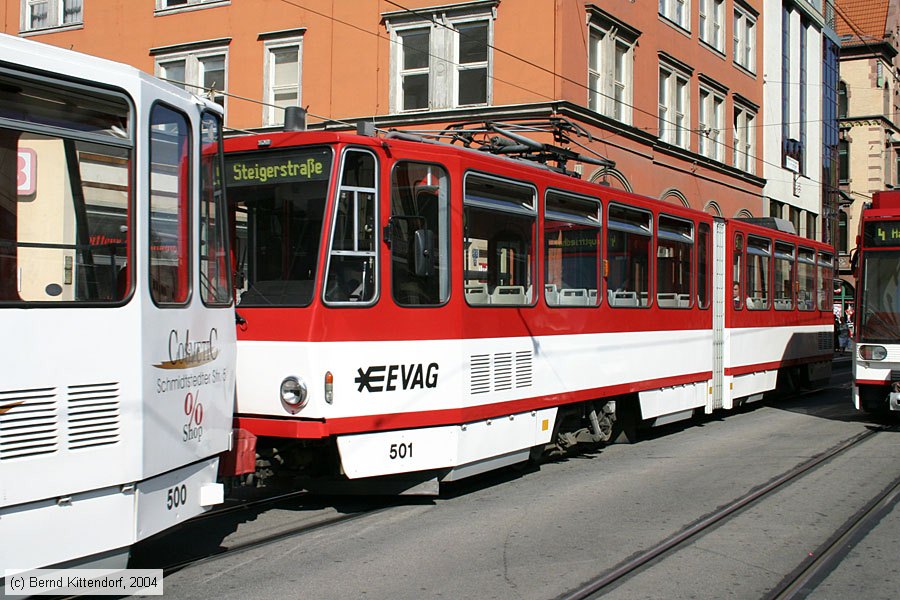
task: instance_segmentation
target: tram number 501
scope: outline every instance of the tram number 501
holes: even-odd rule
[[[391,460],[411,458],[412,456],[412,443],[401,443],[397,444],[395,443],[390,446],[389,456]]]
[[[166,504],[167,510],[171,510],[174,508],[185,505],[187,500],[187,489],[185,484],[167,489],[167,497]]]

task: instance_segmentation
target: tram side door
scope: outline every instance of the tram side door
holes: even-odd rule
[[[143,314],[144,476],[148,477],[213,456],[228,449],[233,407],[235,341],[234,315],[227,256],[225,211],[222,199],[208,188],[222,170],[212,170],[201,149],[207,119],[202,127],[180,111],[158,104],[151,110],[151,136],[148,207],[143,211],[149,220],[140,254],[149,284],[143,303]],[[209,203],[222,207],[210,213]]]

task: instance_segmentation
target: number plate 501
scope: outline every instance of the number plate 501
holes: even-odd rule
[[[409,443],[395,443],[390,445],[389,456],[391,460],[412,458],[412,452],[413,446],[411,442]]]

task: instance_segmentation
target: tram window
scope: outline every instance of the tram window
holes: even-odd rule
[[[656,266],[657,280],[657,304],[663,308],[688,308],[692,305],[691,296],[693,254],[693,226],[691,222],[660,214],[658,223],[657,238],[657,262]]]
[[[797,273],[798,279],[798,297],[797,302],[799,310],[809,311],[816,309],[815,300],[815,273],[816,267],[815,258],[815,254],[813,250],[800,247],[798,250]]]
[[[128,103],[124,98],[108,92],[97,90],[90,91],[71,88],[62,82],[55,81],[39,82],[3,72],[0,76],[0,119],[32,124],[41,127],[45,126],[77,132],[101,140],[116,140],[121,143],[131,140],[131,111]]]
[[[610,305],[631,307],[640,306],[648,306],[650,289],[650,257],[652,237],[652,213],[617,205],[610,205],[608,211],[608,229],[607,258],[609,266],[607,282],[607,289]]]
[[[791,310],[793,307],[794,273],[794,246],[776,241],[775,245],[774,268],[774,306],[776,310]]]
[[[327,270],[325,288],[325,300],[329,303],[371,303],[376,299],[377,286],[376,235],[377,230],[376,163],[374,155],[367,151],[349,150],[344,155],[341,179],[334,215],[330,255]]]
[[[533,299],[534,265],[534,241],[536,217],[536,190],[530,186],[485,175],[468,173],[464,183],[464,288],[466,301],[471,305],[530,305]]]
[[[820,252],[818,256],[818,278],[819,282],[818,299],[818,307],[820,311],[832,312],[833,294],[833,275],[834,271],[833,258],[831,254]]]
[[[227,236],[227,210],[221,174],[222,165],[221,140],[221,119],[210,113],[204,113],[201,122],[201,161],[200,184],[201,196],[200,233],[201,245],[200,280],[202,301],[207,305],[216,306],[228,306],[232,299],[231,274],[229,270]]]
[[[391,193],[390,243],[391,251],[391,284],[394,300],[401,306],[416,306],[437,305],[446,302],[449,296],[449,195],[448,176],[446,170],[439,165],[405,162],[396,164],[392,174]]]
[[[190,192],[192,184],[190,180],[190,147],[191,143],[189,122],[183,114],[158,103],[151,111],[150,186],[150,227],[149,231],[150,249],[150,286],[151,296],[158,305],[184,304],[188,301],[190,288]]]
[[[769,308],[769,276],[771,253],[771,242],[766,239],[748,236],[747,247],[747,268],[746,281],[748,297],[747,303],[750,310],[763,310]]]
[[[55,126],[53,135],[24,132],[7,125],[0,129],[0,163],[11,166],[0,170],[0,303],[117,303],[129,296],[133,282],[130,258],[132,254],[132,141],[128,139],[129,107],[123,97],[86,93],[61,84],[45,85],[0,73],[0,118]],[[77,132],[78,140],[68,137],[68,132]]]
[[[697,295],[698,302],[701,309],[705,309],[709,307],[710,277],[709,269],[712,262],[710,258],[711,245],[710,244],[710,226],[706,223],[700,223],[698,227],[698,240]]]
[[[232,207],[232,225],[235,229],[235,277],[239,306],[307,306],[313,301],[328,185],[331,174],[332,154],[330,148],[291,148],[262,153],[228,154],[225,169],[228,201]]]
[[[551,306],[597,306],[600,300],[599,287],[601,206],[598,200],[557,191],[548,191],[545,201],[544,238],[544,295],[546,303]]]
[[[740,310],[744,304],[743,282],[742,277],[743,271],[744,255],[743,234],[737,233],[734,238],[732,278],[733,286],[732,285],[733,307]]]

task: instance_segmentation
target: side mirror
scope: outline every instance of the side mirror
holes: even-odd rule
[[[434,259],[435,236],[434,232],[425,228],[425,221],[422,217],[396,215],[390,218],[389,225],[385,228],[384,239],[391,249],[392,263],[405,262],[410,274],[420,277],[428,277],[433,275],[434,269],[433,263]]]
[[[419,277],[427,277],[433,275],[434,232],[426,229],[417,229],[414,233],[414,238],[412,264],[414,274]]]

